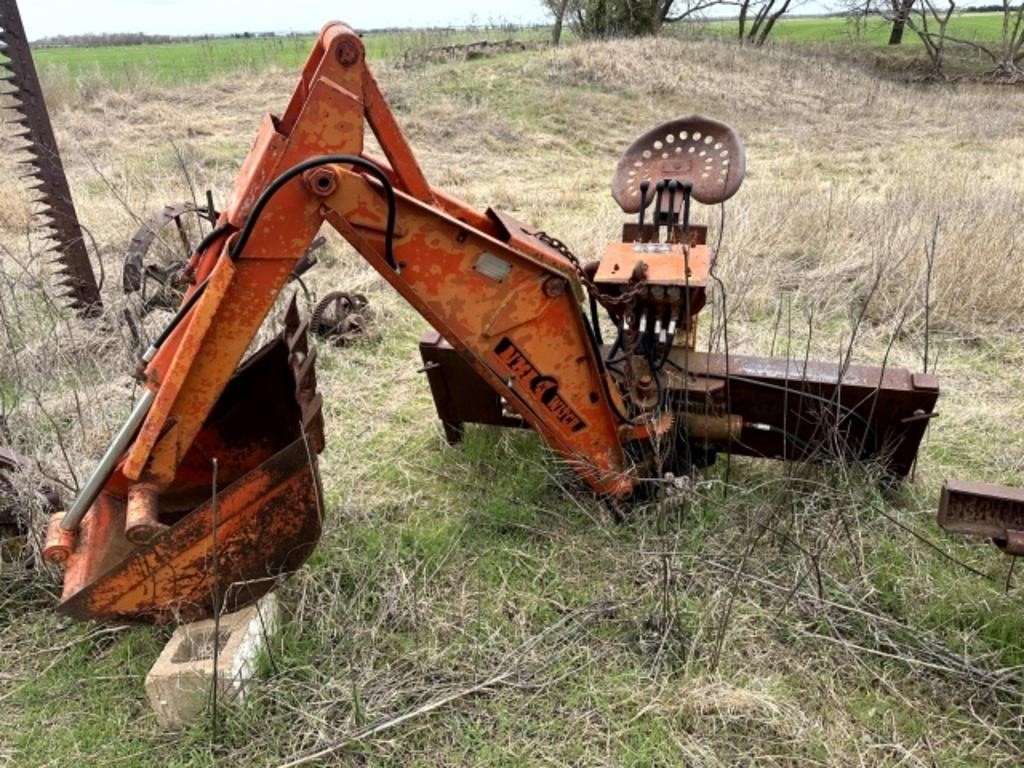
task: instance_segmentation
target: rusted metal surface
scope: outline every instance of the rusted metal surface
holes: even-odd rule
[[[205,235],[201,222],[207,222],[211,230],[216,224],[220,214],[209,205],[199,206],[191,202],[180,202],[164,206],[139,226],[130,241],[124,257],[122,271],[122,289],[125,295],[137,297],[131,310],[125,309],[125,317],[137,348],[143,348],[148,344],[140,320],[155,310],[173,311],[180,305],[185,294],[194,284],[194,278],[190,273],[189,266],[195,249]],[[318,262],[316,252],[326,244],[326,238],[317,237],[292,269],[291,279],[298,279]]]
[[[311,553],[320,535],[320,500],[314,460],[304,439],[300,438],[222,490],[183,519],[118,560],[115,565],[70,594],[66,592],[58,610],[76,618],[140,622],[193,621],[211,616],[217,606],[227,613],[255,601],[301,565]],[[87,545],[91,554],[98,555],[104,550],[89,538],[98,529],[113,537],[124,524],[124,505],[111,500],[98,506],[83,526],[78,550]],[[74,578],[75,555],[71,557],[66,578]]]
[[[76,532],[65,529],[60,525],[64,515],[60,512],[54,512],[49,517],[42,550],[42,556],[45,561],[55,565],[62,566],[66,564],[75,548],[77,537]]]
[[[912,374],[904,369],[849,366],[841,377],[838,365],[800,361],[732,355],[712,355],[677,348],[669,357],[675,367],[663,369],[664,387],[675,393],[671,401],[685,432],[709,448],[764,458],[818,461],[844,460],[881,462],[894,477],[908,474],[939,394],[935,377]],[[420,342],[424,360],[436,364],[427,371],[440,419],[460,432],[465,422],[504,426],[493,395],[488,397],[479,378],[460,366],[457,352],[439,353],[445,343],[429,336]]]
[[[1024,554],[1024,489],[994,484],[966,481],[949,480],[943,485],[938,515],[938,523],[944,530],[953,533],[990,539],[1008,554],[1019,556]]]
[[[823,362],[735,355],[708,354],[678,349],[670,355],[671,366],[666,369],[666,387],[684,393],[689,402],[692,384],[693,406],[699,409],[719,407],[742,417],[745,426],[741,438],[721,447],[734,454],[800,460],[826,460],[879,461],[895,476],[904,477],[910,471],[939,394],[937,381],[934,376],[911,373],[905,369],[852,365],[845,367]],[[725,385],[708,401],[706,382],[724,381]]]
[[[125,515],[125,536],[132,544],[145,544],[168,526],[159,521],[159,497],[158,490],[152,486],[140,483],[129,487]]]
[[[644,243],[657,242],[661,236],[661,232],[665,227],[646,223],[641,226],[637,221],[623,222],[621,239],[622,243]],[[673,223],[670,228],[668,240],[674,243],[681,243],[686,242],[691,246],[705,245],[707,236],[707,226],[691,224],[685,231],[682,223]]]
[[[324,28],[293,98],[281,119],[267,119],[235,183],[225,219],[241,228],[267,185],[288,169],[323,152],[325,148],[359,155],[368,124],[391,164],[396,204],[393,257],[405,265],[399,276],[384,257],[389,204],[379,182],[339,164],[337,190],[326,199],[310,193],[301,180],[282,186],[267,203],[260,220],[274,224],[256,227],[232,267],[223,257],[223,244],[213,244],[193,266],[196,280],[211,279],[201,300],[147,366],[149,386],[160,387],[156,401],[125,464],[125,474],[134,480],[165,485],[278,292],[289,270],[326,219],[438,330],[460,340],[460,351],[469,356],[476,370],[602,493],[627,494],[634,482],[622,472],[624,456],[597,357],[578,309],[576,271],[562,254],[536,249],[525,253],[474,228],[469,222],[480,220],[449,198],[438,204],[363,59],[361,41],[350,28],[335,23]],[[510,278],[503,283],[473,268],[485,252],[509,264]],[[576,288],[553,298],[543,289],[549,277],[560,277]]]
[[[101,298],[45,104],[29,46],[15,0],[0,0],[0,53],[8,60],[0,62],[0,70],[7,70],[1,79],[14,89],[5,93],[12,101],[11,107],[18,115],[12,122],[19,129],[13,138],[24,143],[13,151],[25,154],[22,163],[27,167],[23,177],[31,180],[29,188],[37,208],[35,216],[53,242],[54,263],[63,297],[69,306],[82,316],[95,316],[102,310]]]
[[[447,441],[452,445],[463,440],[465,423],[474,423],[508,427],[527,427],[522,417],[510,412],[497,393],[452,346],[435,331],[428,331],[420,340],[420,351],[428,381]]]
[[[207,220],[212,226],[217,216],[216,212],[189,202],[166,205],[140,225],[128,244],[122,268],[122,289],[125,294],[140,293],[143,314],[158,308],[173,310],[178,306],[188,284],[185,274],[191,255],[202,234],[194,224],[201,220]],[[169,239],[165,236],[168,230],[173,230]]]
[[[77,540],[67,556],[61,611],[75,617],[127,621],[188,621],[212,615],[214,599],[229,611],[257,598],[306,560],[319,536],[322,505],[315,455],[323,449],[322,401],[315,388],[315,351],[307,346],[307,323],[301,323],[294,302],[288,310],[283,334],[253,355],[231,379],[191,447],[183,457],[173,481],[164,487],[130,482],[120,471],[108,482],[82,522]],[[57,558],[69,545],[53,529],[49,537]]]
[[[594,279],[599,285],[610,284],[626,285],[637,265],[642,262],[646,269],[645,280],[649,290],[657,285],[679,287],[681,283],[689,283],[691,287],[705,288],[709,270],[710,254],[708,248],[702,245],[687,247],[676,245],[667,246],[658,252],[639,251],[633,243],[612,243],[606,248]]]
[[[426,372],[450,441],[459,440],[465,422],[533,427],[596,492],[623,499],[661,470],[652,459],[656,446],[668,444],[686,470],[709,464],[718,448],[751,455],[813,460],[837,457],[883,461],[897,476],[908,472],[938,394],[936,381],[903,371],[700,354],[692,351],[709,263],[704,230],[688,229],[689,183],[698,201],[715,202],[735,193],[744,173],[743,149],[734,133],[720,122],[694,117],[667,124],[641,137],[623,160],[616,198],[628,211],[640,180],[667,180],[668,208],[658,204],[654,231],[638,216],[635,241],[614,245],[605,261],[585,268],[565,243],[498,211],[479,212],[429,186],[365,62],[364,46],[352,28],[335,22],[324,26],[283,116],[266,116],[216,230],[187,262],[185,295],[176,320],[143,357],[141,377],[154,402],[83,523],[79,540],[68,558],[62,609],[73,615],[128,620],[197,618],[239,581],[248,600],[306,557],[319,531],[319,495],[314,458],[324,443],[312,354],[292,303],[285,336],[236,370],[260,326],[324,222],[334,227],[437,332],[420,345]],[[355,302],[339,297],[315,317],[317,328],[345,322]],[[618,326],[615,343],[602,348],[599,304]],[[388,162],[363,154],[369,126]],[[589,298],[591,319],[580,311]]]
[[[530,257],[398,192],[397,199],[398,217],[408,233],[395,241],[395,258],[406,266],[399,275],[382,261],[383,235],[378,233],[388,209],[378,188],[361,176],[349,174],[328,203],[327,220],[345,236],[401,295],[446,338],[459,340],[458,349],[516,413],[531,423],[558,452],[599,492],[620,496],[629,493],[636,482],[623,471],[624,456],[596,353],[580,313],[575,290],[566,290],[554,298],[544,289],[550,277],[563,278],[569,286],[578,285],[575,269],[559,254],[548,264],[544,256]],[[501,281],[478,268],[485,254],[508,264],[508,277]]]
[[[742,438],[743,425],[742,417],[728,414],[720,415],[684,412],[679,417],[687,437],[701,442],[705,441],[718,445],[727,445]]]
[[[661,180],[673,180],[693,184],[692,195],[695,200],[707,204],[718,203],[731,197],[739,188],[745,175],[745,151],[735,131],[724,123],[701,115],[692,115],[667,122],[648,131],[636,139],[619,160],[612,182],[612,195],[625,213],[636,213],[642,208],[640,182],[647,181],[652,187]],[[683,203],[681,195],[677,203],[680,208]],[[648,193],[648,203],[653,195]]]
[[[310,322],[310,332],[339,346],[368,336],[370,320],[368,301],[364,295],[342,291],[331,291],[317,303],[311,315]]]

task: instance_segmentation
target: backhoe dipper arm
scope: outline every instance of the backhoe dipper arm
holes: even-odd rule
[[[509,231],[495,215],[484,215],[430,187],[365,63],[363,46],[357,34],[339,22],[325,25],[283,118],[267,117],[236,181],[219,236],[194,256],[191,268],[203,295],[184,299],[189,310],[149,361],[145,371],[147,385],[155,394],[152,405],[119,470],[126,485],[143,484],[158,491],[172,483],[184,456],[277,298],[295,264],[326,220],[471,363],[474,369],[598,491],[624,497],[636,483],[625,471],[619,421],[595,346],[581,315],[582,286],[574,267],[562,254]],[[368,123],[389,163],[367,157],[363,151],[364,126]],[[387,397],[389,382],[381,382],[381,397]]]

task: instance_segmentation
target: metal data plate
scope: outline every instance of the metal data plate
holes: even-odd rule
[[[942,490],[938,518],[939,525],[948,532],[1001,540],[1011,539],[1010,532],[1024,531],[1024,489],[984,483],[963,481],[947,481]]]
[[[506,279],[511,270],[511,264],[503,259],[487,251],[481,253],[474,265],[475,270],[491,279],[501,283]]]

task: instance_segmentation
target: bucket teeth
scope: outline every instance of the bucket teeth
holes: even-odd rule
[[[7,122],[15,129],[4,138],[15,146],[7,150],[18,155],[24,174],[20,178],[29,182],[26,186],[39,228],[46,231],[58,243],[54,249],[57,276],[66,276],[66,281],[57,283],[67,289],[68,306],[83,316],[95,314],[102,306],[96,279],[89,258],[40,88],[36,72],[15,0],[0,0],[0,54],[8,60],[0,62],[0,86],[6,86],[1,94],[14,101],[8,106],[14,117]]]

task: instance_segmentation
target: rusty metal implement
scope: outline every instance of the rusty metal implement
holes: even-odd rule
[[[23,177],[31,180],[29,188],[38,207],[36,217],[54,243],[49,251],[56,254],[53,260],[64,301],[81,316],[95,316],[103,309],[100,295],[45,104],[29,46],[15,0],[0,0],[0,51],[7,61],[0,60],[0,70],[5,71],[1,79],[14,88],[5,94],[13,101],[9,107],[17,113],[17,118],[11,122],[19,128],[13,137],[25,143],[18,149],[27,155],[21,162],[27,167]]]
[[[938,515],[939,525],[947,532],[990,539],[1009,555],[1024,555],[1024,489],[978,482],[950,480],[945,483],[942,490]]]
[[[719,203],[736,192],[746,171],[742,144],[729,126],[699,115],[668,122],[642,134],[621,159],[611,191],[626,212],[639,214],[595,262],[585,264],[561,241],[494,208],[480,212],[429,184],[366,62],[364,44],[353,28],[332,21],[322,29],[286,110],[265,119],[215,227],[184,265],[180,309],[143,357],[136,376],[153,399],[133,436],[117,442],[67,519],[52,517],[45,554],[66,566],[61,610],[76,617],[126,621],[189,620],[248,602],[303,562],[319,536],[321,505],[315,456],[324,446],[311,349],[293,301],[283,337],[242,363],[263,323],[325,223],[338,232],[435,330],[422,348],[428,380],[450,441],[460,438],[463,424],[472,421],[533,428],[595,492],[621,501],[713,463],[718,451],[792,461],[875,462],[893,479],[907,475],[939,394],[935,377],[897,369],[697,352],[697,323],[713,279],[706,227],[690,224],[690,203]],[[336,295],[316,313],[318,329],[358,331],[353,296]],[[368,153],[363,141],[372,132],[383,158]]]
[[[69,513],[52,515],[43,556],[65,567],[64,594],[58,610],[73,617],[142,622],[190,621],[211,615],[219,607],[227,612],[257,599],[306,560],[320,536],[322,502],[316,457],[323,447],[322,419],[314,374],[315,352],[306,345],[308,322],[301,322],[294,302],[286,314],[284,332],[249,358],[231,379],[190,450],[185,454],[172,486],[159,495],[150,484],[127,484],[122,476],[109,481],[106,461],[97,470],[103,490],[90,497],[85,490]],[[121,445],[111,450],[116,457],[124,451]]]
[[[692,115],[664,123],[640,135],[622,155],[616,168],[612,184],[612,195],[625,213],[637,213],[641,208],[641,183],[645,181],[651,184],[663,179],[692,184],[692,197],[701,203],[712,204],[726,200],[738,190],[745,176],[745,151],[735,131],[724,123],[701,115]]]

